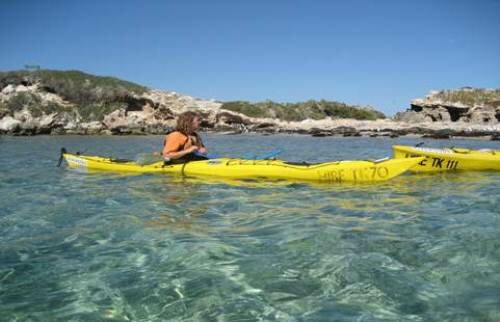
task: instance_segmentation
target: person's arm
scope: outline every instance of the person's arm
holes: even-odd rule
[[[208,154],[208,150],[205,146],[199,134],[196,134],[197,139],[199,143],[199,147],[198,152],[205,155]]]
[[[197,146],[192,146],[188,148],[177,152],[167,152],[162,155],[166,158],[173,159],[178,159],[199,149]]]

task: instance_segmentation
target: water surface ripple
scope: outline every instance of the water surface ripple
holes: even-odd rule
[[[27,138],[0,137],[0,320],[11,321],[396,321],[500,321],[500,174],[492,172],[427,175],[405,175],[385,183],[373,185],[322,185],[291,183],[228,182],[156,175],[87,174],[55,167],[60,146],[95,154],[132,158],[161,144],[162,137],[40,137]],[[390,154],[391,144],[415,144],[415,139],[317,138],[301,136],[230,136],[208,135],[205,141],[220,155],[243,156],[248,153],[263,154],[276,148],[283,149],[281,157],[290,160],[324,161],[334,159],[380,158]],[[494,141],[427,141],[428,146],[448,145],[500,149]]]

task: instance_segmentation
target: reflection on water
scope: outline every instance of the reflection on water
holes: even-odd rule
[[[153,147],[161,137],[36,137],[2,139],[0,161],[0,309],[5,320],[144,321],[187,320],[253,321],[257,320],[308,321],[500,321],[500,229],[499,174],[492,172],[402,176],[381,184],[333,185],[307,183],[212,180],[155,175],[88,174],[54,168],[59,147],[92,148],[89,153],[129,157]],[[378,158],[390,153],[390,144],[413,142],[402,140],[311,138],[306,137],[210,136],[206,141],[222,154],[244,155],[245,150],[281,147],[286,159],[317,161],[344,158]],[[492,142],[462,141],[450,145],[492,147]],[[320,145],[323,151],[320,156],[314,153]],[[294,146],[306,147],[297,153]]]

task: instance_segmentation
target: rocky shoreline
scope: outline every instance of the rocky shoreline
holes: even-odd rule
[[[285,122],[258,119],[247,122],[233,122],[227,123],[219,121],[214,123],[206,120],[202,129],[203,132],[231,135],[240,134],[261,134],[265,135],[282,134],[291,134],[310,135],[316,137],[384,137],[393,138],[405,136],[439,139],[462,138],[478,138],[492,140],[500,140],[500,125],[493,125],[489,126],[463,123],[425,123],[415,124],[393,120],[373,121],[361,121],[349,119],[335,120],[328,119],[319,121],[313,120],[308,120],[300,122]],[[49,120],[31,120],[25,123],[17,123],[15,119],[0,120],[0,131],[1,135],[21,136],[44,135],[162,135],[169,132],[173,129],[173,124],[165,124],[115,125],[111,126],[98,122],[82,123],[71,126],[64,124],[58,124]],[[230,115],[235,119],[241,116]],[[9,123],[16,125],[9,127]]]
[[[68,98],[73,93],[62,95],[54,88],[39,80],[23,76],[23,78],[4,78],[0,84],[0,135],[134,135],[165,134],[173,129],[177,115],[188,110],[195,110],[203,116],[203,131],[228,134],[257,133],[269,135],[278,133],[311,135],[317,137],[335,136],[348,137],[386,137],[415,136],[439,139],[446,139],[454,137],[476,137],[495,140],[500,140],[500,90],[461,89],[453,91],[432,92],[425,98],[412,101],[410,110],[398,113],[393,119],[381,118],[374,120],[361,120],[332,117],[320,119],[307,119],[299,121],[287,121],[277,118],[251,117],[242,113],[224,109],[222,102],[198,99],[173,92],[146,89],[134,84],[116,80],[112,88],[93,87],[87,91],[96,96],[99,104],[89,109],[85,109]],[[101,93],[105,90],[112,91],[107,96]],[[467,100],[466,103],[458,101],[456,97]],[[101,78],[94,76],[82,74],[86,77]],[[125,90],[124,85],[133,88]]]

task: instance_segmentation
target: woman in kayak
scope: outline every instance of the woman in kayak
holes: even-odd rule
[[[162,153],[163,158],[171,163],[182,163],[190,161],[203,160],[207,159],[206,155],[208,151],[204,145],[200,137],[196,132],[199,128],[201,123],[201,119],[200,115],[192,111],[188,111],[179,115],[175,131],[172,132],[167,135],[164,140],[164,145]]]

